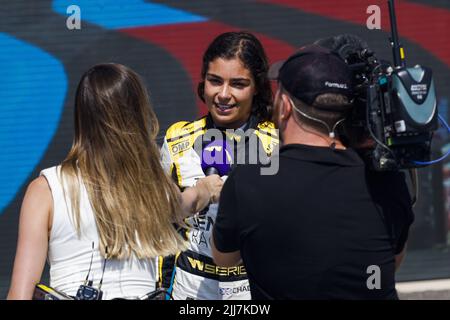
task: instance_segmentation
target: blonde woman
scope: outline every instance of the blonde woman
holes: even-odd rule
[[[78,288],[85,283],[103,292],[103,299],[138,297],[154,290],[157,281],[155,257],[175,253],[186,248],[185,243],[173,225],[182,222],[185,217],[205,207],[210,201],[217,202],[222,182],[217,175],[207,177],[198,181],[195,187],[188,188],[181,194],[164,172],[160,164],[159,151],[155,139],[159,129],[157,119],[150,105],[147,93],[138,75],[127,67],[117,64],[104,64],[94,66],[83,75],[77,89],[75,103],[75,133],[73,145],[62,165],[43,170],[38,178],[31,182],[24,197],[20,217],[18,244],[8,299],[31,299],[35,286],[40,280],[46,259],[50,266],[50,286],[70,296],[76,296]]]

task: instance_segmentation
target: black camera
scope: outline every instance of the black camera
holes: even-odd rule
[[[393,51],[394,64],[378,59],[374,52],[370,50],[364,41],[353,35],[342,35],[317,41],[316,43],[338,53],[347,63],[352,70],[354,77],[354,91],[355,95],[353,111],[346,124],[348,141],[351,146],[358,149],[369,167],[378,171],[393,170],[422,167],[430,162],[432,134],[438,128],[438,116],[435,89],[431,69],[417,65],[411,69],[405,66],[403,49],[399,43],[396,24],[393,0],[388,0],[389,7],[392,37],[390,38]]]

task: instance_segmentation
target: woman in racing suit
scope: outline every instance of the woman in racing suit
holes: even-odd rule
[[[162,163],[166,171],[170,173],[181,189],[194,185],[198,179],[204,177],[206,172],[205,157],[213,157],[219,155],[225,160],[213,169],[225,179],[228,170],[237,165],[253,163],[269,163],[269,157],[278,145],[278,137],[274,126],[270,121],[270,108],[272,101],[271,87],[267,77],[268,63],[263,47],[256,37],[246,32],[228,32],[218,36],[209,46],[204,54],[200,82],[198,86],[198,95],[208,108],[208,114],[193,122],[181,121],[170,126],[166,133],[161,151]],[[160,285],[164,287],[172,286],[173,299],[213,299],[217,300],[236,299],[250,299],[250,291],[244,266],[225,268],[216,266],[213,262],[209,243],[218,208],[218,204],[212,204],[206,209],[185,221],[189,228],[182,231],[189,241],[189,250],[159,260]]]

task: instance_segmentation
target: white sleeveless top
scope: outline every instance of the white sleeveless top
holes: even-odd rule
[[[98,288],[100,282],[105,261],[99,251],[99,236],[93,212],[85,186],[81,184],[80,197],[80,226],[81,236],[79,237],[74,223],[69,195],[64,199],[63,187],[59,178],[60,166],[44,169],[41,173],[47,180],[53,197],[53,219],[49,242],[48,261],[50,268],[50,286],[71,296],[75,296],[80,285],[84,284],[89,271],[89,279],[93,281],[93,287]],[[136,298],[156,289],[156,259],[138,259],[133,255],[127,260],[107,259],[102,283],[103,299],[124,298]],[[92,265],[90,273],[89,268],[92,256]],[[94,249],[91,248],[94,242]]]

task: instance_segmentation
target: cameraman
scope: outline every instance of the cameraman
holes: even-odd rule
[[[382,173],[369,171],[362,160],[354,150],[346,147],[335,131],[347,116],[352,107],[351,101],[352,75],[346,63],[336,55],[321,47],[314,45],[304,47],[281,64],[272,66],[271,73],[278,81],[279,87],[275,97],[275,121],[278,126],[283,144],[279,154],[279,170],[277,175],[261,176],[259,166],[240,167],[231,173],[222,190],[219,210],[212,238],[213,254],[216,264],[224,266],[236,265],[242,259],[247,270],[253,299],[398,299],[395,284],[396,261],[402,254],[413,217],[410,197],[402,174],[398,172]]]

